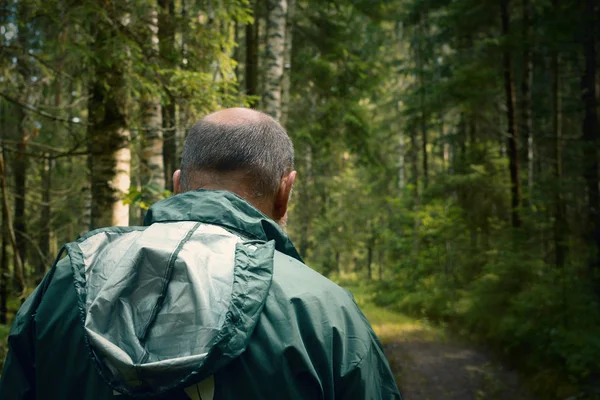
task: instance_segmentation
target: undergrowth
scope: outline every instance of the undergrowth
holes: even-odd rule
[[[380,306],[387,307],[449,326],[452,330],[471,341],[484,344],[494,350],[510,364],[520,370],[532,390],[544,399],[599,399],[600,343],[600,316],[597,298],[576,274],[569,274],[538,261],[522,251],[494,249],[485,255],[485,262],[476,269],[472,263],[454,267],[454,271],[436,272],[424,259],[419,266],[399,268],[393,281],[379,283],[374,300]],[[568,271],[578,271],[573,265]]]

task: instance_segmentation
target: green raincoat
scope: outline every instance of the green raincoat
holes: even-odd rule
[[[401,399],[379,341],[349,293],[303,264],[294,246],[279,226],[239,197],[229,192],[200,190],[179,195],[157,203],[148,211],[144,227],[108,228],[93,231],[63,249],[67,255],[53,267],[18,312],[9,337],[9,351],[0,384],[0,399],[125,399],[133,397],[179,399]]]

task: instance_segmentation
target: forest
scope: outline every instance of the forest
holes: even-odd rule
[[[529,388],[543,399],[600,398],[600,192],[599,188],[600,4],[594,0],[4,0],[0,2],[0,191],[2,234],[0,265],[0,360],[5,357],[7,333],[16,310],[53,264],[62,245],[95,228],[112,225],[140,225],[149,205],[172,194],[172,178],[187,130],[202,116],[228,106],[256,107],[281,121],[295,144],[298,180],[293,193],[288,233],[308,265],[341,284],[358,285],[369,292],[377,305],[443,326],[465,340],[485,346],[524,376]]]

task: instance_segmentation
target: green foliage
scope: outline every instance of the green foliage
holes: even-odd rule
[[[165,190],[154,185],[143,185],[141,189],[131,186],[128,193],[123,197],[123,203],[145,211],[149,209],[152,204],[158,201],[172,196],[172,192]]]
[[[8,350],[8,337],[9,331],[10,329],[8,325],[0,325],[0,371],[1,373],[4,363],[4,361],[6,357]]]
[[[600,368],[600,311],[597,298],[576,276],[584,271],[573,264],[561,269],[557,269],[541,261],[538,249],[527,242],[527,237],[497,225],[490,237],[483,240],[480,233],[470,236],[464,216],[451,201],[441,204],[436,200],[421,209],[419,217],[421,222],[418,233],[419,249],[414,253],[414,238],[402,241],[399,246],[414,255],[397,264],[394,281],[381,283],[376,300],[379,305],[391,306],[421,318],[430,318],[440,323],[448,323],[453,329],[471,339],[491,345],[528,374],[532,388],[547,398],[561,398],[576,394],[579,389],[577,383],[584,382]],[[486,243],[487,249],[473,249],[473,243]],[[519,243],[515,246],[515,235]]]
[[[509,2],[510,34],[502,34],[499,2],[468,0],[298,0],[293,36],[289,117],[286,127],[295,145],[298,176],[290,212],[289,233],[309,264],[330,277],[352,280],[359,304],[384,328],[386,319],[399,326],[410,325],[382,306],[403,310],[419,320],[430,320],[449,325],[468,338],[491,346],[524,371],[544,398],[565,398],[584,390],[600,368],[600,305],[588,259],[597,250],[589,243],[588,198],[582,156],[581,73],[583,69],[581,3],[532,0],[532,21],[525,21],[525,2]],[[36,250],[45,223],[39,210],[46,202],[37,190],[50,176],[37,164],[49,157],[53,158],[50,223],[55,247],[90,229],[83,221],[90,204],[88,137],[88,104],[93,83],[115,97],[126,121],[118,121],[131,132],[132,186],[122,200],[132,208],[132,224],[151,204],[172,194],[140,180],[143,97],[160,97],[163,108],[172,107],[172,124],[163,133],[164,141],[180,152],[186,129],[201,116],[220,108],[247,105],[259,99],[244,94],[244,77],[245,24],[258,22],[258,64],[264,69],[266,11],[251,0],[173,1],[173,11],[159,10],[159,25],[170,27],[157,55],[150,37],[148,18],[153,2],[80,2],[21,0],[10,2],[0,17],[0,128],[9,178],[20,164],[19,142],[26,141],[27,192],[18,193],[10,177],[8,197],[11,204],[21,197],[27,200],[25,215],[28,240],[26,271],[29,276],[51,257]],[[519,133],[524,131],[525,50],[532,51],[531,144],[523,138],[518,144],[523,201],[515,207],[511,202],[503,57],[507,49],[512,61]],[[554,94],[552,54],[559,53],[559,83]],[[511,211],[519,213],[523,224],[517,230],[510,226]],[[561,239],[566,250],[563,264],[556,259]],[[564,207],[564,225],[557,224],[560,206]],[[562,128],[561,139],[552,131],[558,121]],[[553,94],[560,100],[559,110],[554,110]],[[524,35],[529,22],[532,34]],[[390,338],[401,332],[392,328]]]

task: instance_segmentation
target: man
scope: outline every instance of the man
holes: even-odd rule
[[[181,169],[173,177],[176,196],[156,203],[147,213],[144,227],[114,227],[97,230],[64,247],[68,255],[54,266],[17,314],[9,339],[9,353],[0,384],[0,399],[99,399],[139,397],[171,399],[395,399],[401,398],[378,340],[349,293],[307,267],[280,226],[285,225],[289,197],[295,178],[292,144],[282,127],[267,115],[249,109],[227,109],[207,116],[190,131],[184,146]]]

